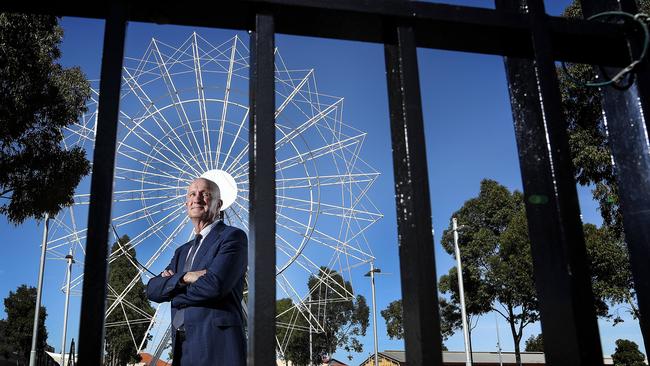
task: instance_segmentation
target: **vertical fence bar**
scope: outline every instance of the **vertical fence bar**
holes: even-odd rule
[[[650,112],[650,70],[647,60],[635,69],[635,83],[627,90],[619,90],[610,86],[602,88],[602,105],[605,119],[607,123],[608,141],[614,159],[619,189],[620,209],[622,213],[625,238],[629,252],[640,316],[639,320],[646,350],[650,349],[650,321],[647,316],[650,312],[650,241],[650,147],[649,134],[650,124],[646,117]],[[581,1],[584,18],[604,11],[621,10],[634,14],[638,12],[634,1],[624,0],[620,2],[613,0],[600,0],[596,1]],[[630,47],[633,54],[638,55],[642,45],[631,43]],[[615,75],[620,69],[607,69],[609,75]]]
[[[385,55],[387,75],[396,200],[403,313],[405,337],[406,361],[408,365],[442,365],[442,357],[439,314],[434,255],[427,165],[415,38],[413,28],[405,26],[397,26],[390,36],[396,38],[385,44]]]
[[[276,270],[275,235],[276,231],[275,216],[275,105],[274,32],[274,19],[272,15],[257,14],[255,18],[255,28],[251,34],[250,57],[250,83],[249,88],[250,100],[249,143],[249,224],[249,239],[248,314],[248,365],[254,366],[276,365],[275,338],[275,322]]]
[[[497,0],[497,9],[521,11],[527,7],[530,14],[532,37],[535,60],[504,58],[508,81],[520,163],[537,290],[544,338],[550,340],[544,344],[548,365],[602,365],[603,361],[592,292],[576,187],[568,142],[568,137],[561,110],[561,100],[546,19],[542,0]]]
[[[81,305],[78,360],[80,366],[93,366],[102,364],[107,279],[109,227],[111,215],[116,144],[123,56],[127,23],[125,5],[122,1],[110,2],[110,12],[105,25],[98,110],[97,131],[95,140],[87,233],[82,300]]]

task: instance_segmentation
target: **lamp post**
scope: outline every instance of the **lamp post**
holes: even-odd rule
[[[381,269],[374,267],[374,263],[372,260],[370,263],[370,271],[365,274],[366,277],[370,277],[371,281],[372,300],[373,312],[373,326],[374,348],[374,365],[378,366],[378,348],[377,329],[376,306],[375,286],[374,273],[380,273]]]
[[[64,313],[62,339],[61,355],[62,365],[65,365],[65,351],[67,331],[67,325],[69,305],[70,293],[70,285],[72,268],[72,264],[75,263],[73,255],[71,249],[69,253],[65,258],[67,262],[66,290],[66,296],[64,308]]]
[[[309,325],[309,366],[313,366],[313,347],[312,324],[311,313],[312,307],[311,300],[312,302],[311,296],[311,292],[310,290],[309,299],[309,305],[308,314],[310,314]]]
[[[495,315],[496,332],[497,338],[497,347],[499,359],[499,365],[502,366],[503,366],[502,356],[501,349],[499,332],[498,321],[496,314]]]
[[[41,249],[41,254],[38,279],[37,291],[37,295],[34,318],[32,340],[29,363],[30,366],[36,366],[37,350],[38,328],[40,317],[40,310],[44,271],[47,248],[47,241],[49,226],[49,215],[45,214],[44,228]]]
[[[465,347],[466,361],[466,366],[472,366],[470,351],[469,346],[469,337],[467,321],[465,302],[462,269],[461,261],[460,252],[458,244],[458,227],[456,218],[452,218],[453,231],[454,239],[454,247],[457,264],[457,271],[459,287],[459,294],[461,306],[461,313]]]

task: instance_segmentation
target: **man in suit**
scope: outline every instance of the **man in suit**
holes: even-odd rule
[[[245,365],[246,343],[243,326],[244,322],[241,306],[244,278],[247,266],[247,236],[242,230],[224,224],[219,218],[222,202],[218,185],[210,180],[199,178],[190,183],[185,204],[188,216],[194,227],[195,238],[177,249],[170,263],[161,274],[151,279],[147,285],[147,295],[150,300],[157,302],[171,301],[173,360],[173,366]]]

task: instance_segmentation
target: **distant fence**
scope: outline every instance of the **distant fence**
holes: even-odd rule
[[[60,365],[51,358],[46,352],[37,352],[36,366],[58,366]],[[12,358],[7,359],[0,355],[0,366],[26,366],[30,363],[28,359],[24,360],[19,360],[15,358],[11,357]]]

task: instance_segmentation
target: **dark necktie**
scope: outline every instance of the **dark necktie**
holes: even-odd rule
[[[195,237],[194,241],[189,251],[188,256],[184,265],[183,271],[186,272],[191,271],[196,254],[196,252],[201,241],[202,237],[199,233]]]
[[[202,237],[200,234],[197,234],[189,251],[183,268],[183,272],[190,272],[193,265],[193,261],[195,256]],[[184,314],[185,308],[177,309],[177,310],[173,319],[172,324],[174,329],[183,329],[184,323]]]

